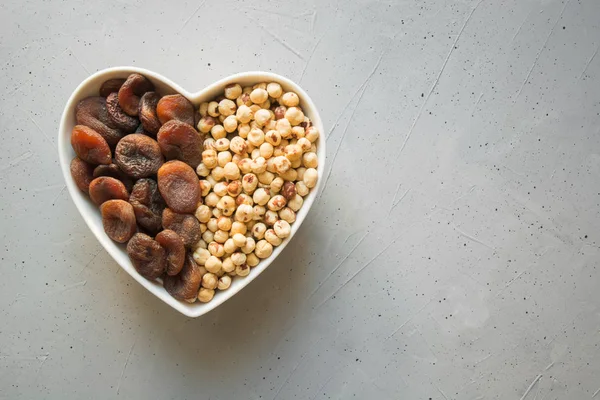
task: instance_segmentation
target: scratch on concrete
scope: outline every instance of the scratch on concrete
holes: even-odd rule
[[[510,42],[511,43],[514,41],[519,34],[526,21],[528,20],[529,16],[531,13],[532,9],[530,9],[530,10],[525,18],[522,22],[513,36]]]
[[[308,300],[314,296],[314,295],[323,285],[340,267],[353,253],[360,245],[369,233],[368,231],[367,231],[350,251],[336,266],[309,296],[307,299]]]
[[[405,191],[405,192],[398,200],[395,204],[393,204],[388,213],[389,216],[392,210],[396,208],[397,205],[399,205],[411,190],[410,188]]]
[[[595,52],[593,54],[586,64],[586,65],[579,78],[581,80],[586,72],[590,64],[592,63],[596,56],[600,48],[600,43],[596,48]]]
[[[342,144],[347,133],[348,129],[364,93],[367,87],[368,86],[364,85],[362,90],[345,127],[341,137],[339,140],[338,145],[334,153],[328,173],[324,181],[323,186],[323,190],[319,196],[319,198],[323,193],[325,191],[326,185],[330,177],[333,170],[336,159]]]
[[[326,34],[324,33],[318,40],[311,51],[309,57],[304,66],[299,79],[299,83],[302,83],[302,81],[308,66],[310,63],[320,43]]]
[[[61,184],[56,184],[54,185],[50,185],[34,189],[34,192],[38,193],[58,188],[61,188],[65,185]]]
[[[525,86],[529,79],[533,70],[537,64],[538,61],[542,53],[546,47],[548,42],[558,23],[562,17],[566,8],[570,1],[571,0],[567,0],[564,5],[561,12],[555,22],[552,28],[548,34],[541,48],[538,52],[531,67],[528,72],[525,79],[522,84],[513,101],[513,104],[515,104]]]
[[[69,47],[69,52],[70,50],[71,54],[73,57],[77,62],[86,72],[86,73],[91,74],[90,72],[85,66],[79,59],[76,55],[74,51],[70,48]]]
[[[347,242],[351,237],[360,232],[362,231],[360,230],[358,230],[348,235],[344,241],[344,244],[347,243]]]
[[[332,133],[339,122],[341,118],[356,96],[360,91],[361,93],[360,98],[364,92],[363,88],[365,88],[377,70],[385,54],[385,51],[380,54],[380,55],[375,65],[364,81],[362,83],[351,97],[347,104],[344,107],[342,111],[337,118],[326,137],[327,140]]]
[[[445,400],[449,400],[445,393],[442,391],[440,387],[436,384],[434,380],[430,378],[431,383],[433,384],[438,391],[444,398]]]
[[[520,400],[524,400],[525,398],[530,392],[538,381],[542,378],[542,374],[541,374],[537,376],[524,393],[521,397]]]
[[[528,268],[526,268],[526,269],[522,271],[516,276],[507,283],[502,289],[498,291],[495,297],[497,297],[503,292],[517,280],[526,272],[530,269]]]
[[[341,290],[351,281],[370,265],[384,253],[391,245],[395,243],[398,238],[396,238],[386,246],[363,266],[360,268],[348,279],[337,289],[329,296],[319,304],[316,308],[317,309],[319,308],[334,296]]]
[[[276,400],[282,390],[289,381],[299,367],[304,361],[304,357],[307,353],[306,352],[301,356],[301,360],[297,363],[278,390],[272,400]]]
[[[516,276],[512,279],[501,289],[496,293],[495,297],[497,297],[503,292],[517,280],[526,272],[530,270],[533,265],[537,262],[534,262],[530,264],[522,271]],[[538,256],[536,260],[541,258],[551,249],[546,249],[543,253]]]
[[[333,373],[317,390],[315,393],[315,396],[310,400],[315,400],[318,396],[321,390],[333,379],[334,375]]]
[[[71,285],[68,285],[60,289],[56,290],[46,293],[48,295],[52,295],[65,292],[66,291],[82,286],[84,286],[87,284],[87,280],[82,280],[84,281],[81,281]]]
[[[120,388],[121,383],[127,366],[129,361],[134,347],[136,342],[134,341],[130,349],[126,359],[124,365],[122,369],[121,375],[120,375],[117,387],[117,395],[119,394]]]
[[[484,0],[480,0],[473,8],[467,17],[454,41],[450,50],[447,55],[437,76],[418,112],[406,136],[398,154],[401,155],[416,125],[422,114],[427,103],[433,92],[437,86],[450,58],[455,49],[458,42],[463,33],[465,28],[476,10],[482,2]]]
[[[275,40],[294,54],[301,59],[304,60],[304,58],[302,54],[277,35],[272,32],[263,25],[259,24],[260,27]]]
[[[592,396],[592,399],[596,397],[600,392],[600,388],[597,390],[596,390]]]
[[[260,15],[267,14],[279,16],[280,16],[292,19],[296,19],[300,16],[309,16],[312,14],[308,12],[298,15],[294,15],[273,10],[267,7],[259,9],[258,8],[250,7],[243,7],[243,9],[256,12],[262,14]]]
[[[478,361],[474,363],[475,366],[485,361],[491,357],[492,355],[493,354],[488,354],[487,356]]]
[[[207,0],[205,0],[201,2],[200,3],[193,12],[185,21],[177,33],[178,35],[185,27],[204,5],[205,4]]]
[[[471,112],[471,116],[474,116],[474,114],[482,98],[484,93],[483,92],[479,95],[478,99],[475,104]]]
[[[30,115],[27,115],[27,116],[30,120],[44,136],[47,139],[51,146],[57,149],[56,145],[54,143],[50,138],[41,128]]]
[[[6,164],[0,167],[0,172],[1,172],[13,167],[30,158],[35,154],[31,151],[27,151],[18,156],[10,161]]]
[[[430,300],[413,314],[404,322],[397,328],[387,337],[385,338],[384,342],[390,339],[405,326],[424,310],[431,302],[431,300]]]
[[[102,251],[102,248],[100,248],[89,261],[85,265],[79,272],[77,275],[77,276],[81,275],[86,268],[93,262]]]
[[[399,182],[397,186],[396,190],[392,199],[390,207],[390,211],[388,212],[388,216],[393,207],[402,184]]]
[[[62,188],[54,199],[52,203],[52,205],[53,207],[60,196],[64,191],[66,189],[66,185],[62,185],[64,186]]]
[[[10,91],[7,96],[11,96],[15,94],[21,90],[21,89],[30,87],[29,83],[33,81],[33,79],[28,79],[28,80],[24,82],[20,82],[17,86]],[[52,57],[52,58],[49,62],[42,66],[42,70],[46,69],[49,66],[53,64],[55,60],[56,60],[70,50],[68,47],[62,51],[58,54]]]
[[[452,224],[453,225],[453,229],[459,233],[462,236],[474,242],[484,246],[494,251],[496,250],[494,247],[480,240],[473,236],[468,234],[460,229],[456,225]]]
[[[43,366],[49,357],[49,353],[46,353],[48,354],[41,356],[35,358],[39,359],[43,360],[42,361],[38,368],[37,367],[36,374],[36,379],[39,374],[40,373]]]

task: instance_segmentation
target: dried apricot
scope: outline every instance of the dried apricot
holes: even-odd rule
[[[106,99],[102,97],[97,96],[95,97],[89,97],[82,100],[78,103],[75,109],[76,115],[76,120],[78,124],[87,126],[100,134],[104,138],[111,148],[114,148],[118,142],[124,135],[109,117],[106,105]]]
[[[156,182],[148,177],[137,181],[133,187],[129,199],[130,204],[133,206],[137,222],[141,227],[153,234],[159,232],[162,228],[162,214],[165,207],[165,204],[158,190],[158,186]]]
[[[95,204],[100,205],[104,203],[105,201],[113,199],[119,199],[127,201],[129,197],[127,190],[122,182],[112,177],[106,177],[105,176],[96,178],[90,183],[89,192],[90,197]]]
[[[202,161],[202,153],[205,136],[197,132],[192,126],[177,120],[171,120],[164,124],[158,132],[157,140],[163,154],[167,160],[181,160],[190,166],[195,169]]]
[[[113,163],[114,164],[102,165],[98,165],[93,171],[93,177],[96,178],[104,176],[112,177],[122,182],[125,186],[128,192],[131,192],[133,185],[133,180],[124,173],[117,165]]]
[[[146,92],[141,98],[139,105],[138,115],[144,130],[155,136],[160,128],[161,127],[161,123],[158,118],[157,113],[157,105],[160,99],[160,95],[155,92]]]
[[[136,220],[133,208],[127,201],[118,199],[105,201],[100,207],[104,229],[106,233],[111,239],[120,243],[125,243],[133,236],[136,231]]]
[[[106,102],[107,109],[109,116],[118,129],[124,132],[129,133],[134,132],[139,125],[138,119],[130,116],[123,112],[123,111],[119,105],[118,98],[118,94],[116,93],[112,93],[107,97]]]
[[[88,194],[90,184],[93,178],[94,167],[86,162],[82,160],[78,157],[76,157],[71,161],[70,168],[71,174],[75,183],[80,190]]]
[[[163,274],[166,268],[166,256],[164,248],[156,241],[149,236],[143,233],[136,233],[127,244],[127,252],[130,259],[137,272],[141,275],[150,280],[154,280]]]
[[[121,87],[118,93],[118,97],[119,103],[124,112],[131,116],[136,116],[138,113],[140,98],[143,94],[154,89],[154,85],[145,77],[136,73],[132,73],[126,80]]]
[[[77,125],[72,129],[71,140],[71,144],[75,152],[79,157],[81,159],[91,164],[111,164],[111,151],[105,139],[98,133],[94,130],[84,125]]]
[[[99,92],[100,96],[104,97],[108,97],[111,93],[116,92],[118,92],[121,87],[126,80],[127,79],[111,79],[106,81],[100,86]]]
[[[167,275],[177,275],[182,269],[185,259],[186,252],[183,240],[177,233],[171,230],[164,230],[157,234],[155,240],[165,249],[166,253],[167,268],[166,269]]]
[[[128,175],[136,179],[150,176],[155,174],[163,163],[163,158],[158,144],[154,139],[142,134],[130,134],[120,140],[116,147],[115,154],[115,161],[119,168]]]
[[[160,167],[157,174],[159,191],[167,204],[174,211],[178,213],[193,213],[201,201],[201,195],[198,177],[193,169],[189,165],[177,160],[167,162]]]
[[[184,265],[180,273],[175,276],[164,276],[164,289],[176,299],[192,303],[195,301],[202,281],[202,271],[200,266],[195,263],[191,254],[188,252],[185,257]]]
[[[157,114],[159,119],[162,124],[175,119],[190,125],[194,125],[194,108],[192,103],[182,95],[178,94],[163,96],[159,101],[157,105]]]
[[[162,224],[164,228],[175,231],[183,240],[186,247],[191,247],[199,241],[201,236],[201,232],[200,223],[193,214],[179,214],[168,208],[165,208],[162,215]]]

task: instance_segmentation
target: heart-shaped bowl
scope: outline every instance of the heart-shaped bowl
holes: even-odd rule
[[[86,79],[75,89],[66,104],[62,116],[58,134],[58,147],[60,164],[69,193],[83,218],[100,243],[123,269],[150,292],[175,309],[189,317],[197,317],[206,313],[215,308],[237,293],[262,273],[279,255],[290,242],[301,225],[319,192],[323,178],[326,154],[323,124],[315,105],[309,96],[300,86],[289,79],[273,73],[259,71],[238,73],[222,79],[195,93],[190,93],[162,75],[141,68],[131,67],[114,67],[99,71]],[[79,101],[89,96],[97,96],[101,84],[108,79],[125,78],[132,73],[139,73],[151,80],[155,86],[157,92],[163,95],[178,93],[189,99],[197,109],[202,102],[209,101],[223,93],[225,86],[231,83],[239,83],[242,87],[262,82],[278,82],[285,91],[292,91],[298,94],[303,111],[317,128],[321,134],[317,142],[318,170],[318,183],[305,198],[303,205],[296,215],[296,220],[291,226],[291,234],[273,252],[271,256],[263,260],[245,277],[235,277],[229,289],[217,292],[209,303],[186,303],[173,298],[163,287],[161,283],[147,280],[138,273],[132,264],[126,252],[126,246],[113,241],[105,234],[99,209],[76,185],[70,173],[70,162],[76,156],[70,144],[71,130],[76,125],[75,106]]]

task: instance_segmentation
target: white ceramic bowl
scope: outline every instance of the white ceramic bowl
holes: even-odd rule
[[[260,71],[239,73],[222,79],[195,93],[191,93],[161,75],[148,70],[134,67],[115,67],[99,71],[85,80],[74,90],[64,109],[58,133],[58,148],[61,167],[69,193],[83,218],[100,243],[123,269],[150,292],[175,309],[189,317],[197,317],[206,313],[218,306],[237,293],[262,273],[278,256],[290,242],[304,220],[321,187],[325,163],[325,145],[323,124],[315,105],[306,92],[294,82],[280,75]],[[125,78],[133,72],[139,73],[151,80],[156,87],[156,91],[163,95],[175,93],[180,93],[191,101],[196,108],[203,102],[208,101],[223,93],[225,86],[234,82],[245,86],[261,82],[279,82],[285,91],[293,91],[299,95],[301,107],[321,133],[317,146],[317,150],[319,162],[318,171],[319,180],[317,186],[305,197],[303,206],[297,213],[296,220],[292,225],[291,234],[280,246],[276,247],[270,257],[261,261],[246,277],[236,277],[228,290],[218,291],[212,301],[205,304],[198,302],[191,304],[177,300],[167,293],[160,283],[147,280],[137,272],[130,261],[126,252],[126,247],[113,241],[105,234],[99,209],[89,198],[77,188],[70,172],[70,163],[75,154],[70,144],[71,131],[75,124],[75,105],[82,99],[89,96],[97,96],[101,84],[108,79],[117,78]]]

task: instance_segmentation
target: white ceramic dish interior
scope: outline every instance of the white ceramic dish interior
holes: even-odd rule
[[[285,77],[267,72],[245,72],[229,76],[214,83],[199,92],[191,93],[161,75],[148,70],[134,67],[115,67],[99,71],[85,80],[74,90],[64,109],[58,133],[58,148],[61,167],[69,193],[83,218],[100,243],[123,269],[150,292],[175,309],[189,317],[197,317],[206,313],[220,305],[250,283],[270,265],[290,242],[304,220],[321,188],[325,163],[325,145],[323,124],[315,105],[305,91],[295,83]],[[203,102],[208,101],[223,93],[224,86],[236,82],[246,86],[261,82],[279,82],[285,91],[294,91],[300,98],[300,104],[305,113],[322,134],[317,143],[317,150],[319,162],[318,171],[318,183],[305,198],[302,208],[298,211],[296,221],[292,225],[291,234],[280,246],[276,247],[270,257],[261,261],[259,265],[252,269],[247,277],[234,279],[229,289],[225,291],[218,291],[212,301],[205,304],[197,302],[192,304],[179,301],[167,293],[160,283],[147,280],[135,270],[126,253],[125,246],[112,241],[104,232],[98,207],[83,193],[76,186],[70,174],[70,163],[75,154],[70,144],[71,131],[76,123],[74,110],[77,103],[82,99],[89,96],[97,96],[101,84],[108,79],[125,78],[133,72],[139,73],[151,80],[161,95],[180,93],[191,101],[196,108]]]

